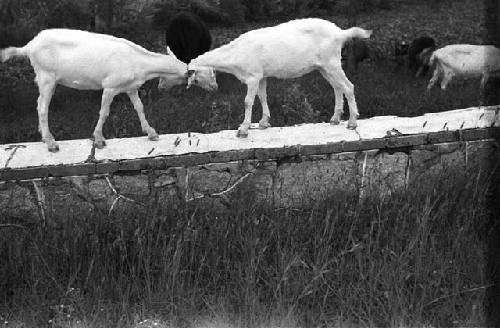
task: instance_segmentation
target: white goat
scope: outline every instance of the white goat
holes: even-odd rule
[[[263,113],[258,126],[263,129],[269,127],[270,114],[267,102],[266,87],[266,78],[270,77],[283,78],[296,78],[317,69],[334,89],[335,97],[335,112],[331,119],[331,124],[339,124],[343,108],[343,94],[347,99],[350,110],[348,128],[353,129],[357,127],[356,119],[358,114],[353,85],[347,78],[341,66],[341,50],[345,42],[353,38],[369,38],[372,32],[358,27],[343,30],[333,23],[321,19],[309,18],[295,20],[272,27],[262,28],[244,33],[228,44],[204,54],[191,61],[190,68],[198,65],[213,67],[215,70],[233,74],[241,81],[247,85],[247,94],[245,100],[245,118],[238,131],[238,137],[246,137],[251,123],[252,105],[257,94],[261,102]]]
[[[159,88],[166,88],[187,82],[188,75],[191,75],[190,84],[195,83],[208,90],[212,90],[217,88],[214,72],[212,68],[202,67],[188,72],[186,64],[172,56],[151,52],[136,44],[125,39],[78,30],[60,29],[50,29],[42,31],[26,45],[21,48],[10,47],[0,51],[0,58],[3,62],[14,56],[28,56],[36,74],[35,80],[39,89],[38,105],[39,129],[43,140],[48,146],[48,150],[53,152],[59,149],[48,127],[48,108],[57,83],[72,88],[87,90],[96,90],[103,89],[99,119],[93,133],[95,147],[100,148],[105,147],[105,140],[102,134],[103,125],[109,113],[110,105],[114,97],[120,93],[127,93],[139,117],[143,132],[147,134],[150,140],[158,140],[158,133],[150,126],[145,117],[142,103],[138,95],[138,89],[145,81],[160,76]]]
[[[480,87],[481,93],[490,76],[500,76],[500,49],[490,45],[480,45],[456,44],[446,46],[431,52],[431,50],[426,50],[429,60],[429,66],[435,65],[435,69],[433,75],[428,84],[427,89],[429,92],[441,77],[441,87],[444,91],[448,84],[454,76],[468,78],[481,77]],[[427,56],[424,52],[421,56]]]

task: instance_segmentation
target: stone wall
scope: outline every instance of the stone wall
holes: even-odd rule
[[[353,131],[345,129],[345,125],[313,124],[263,130],[251,130],[248,139],[236,139],[236,131],[223,131],[208,135],[191,133],[175,135],[162,135],[159,142],[148,141],[145,137],[108,140],[108,144],[103,150],[93,149],[91,140],[74,140],[60,142],[61,152],[49,153],[43,143],[30,143],[0,146],[0,215],[15,217],[71,217],[77,215],[92,215],[96,212],[107,214],[134,211],[144,212],[174,209],[188,202],[198,202],[223,209],[243,193],[250,202],[265,202],[278,207],[307,207],[336,192],[351,192],[362,196],[374,189],[385,194],[412,187],[416,182],[434,178],[451,169],[460,171],[489,172],[500,162],[500,128],[494,126],[496,107],[482,107],[426,115],[414,118],[380,117],[359,121],[359,128]]]

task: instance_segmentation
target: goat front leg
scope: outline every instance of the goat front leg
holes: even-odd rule
[[[103,126],[105,121],[109,114],[110,106],[117,92],[111,89],[104,89],[103,92],[101,102],[101,106],[99,114],[99,118],[93,133],[94,139],[94,144],[96,148],[102,149],[106,145],[105,140],[102,133]]]
[[[339,124],[343,108],[343,94],[346,98],[349,106],[349,119],[347,127],[349,129],[355,129],[357,126],[357,117],[359,116],[358,109],[354,94],[354,86],[348,79],[340,65],[333,64],[320,70],[321,73],[330,84],[334,90],[335,94],[335,112],[331,119],[331,124]]]
[[[142,131],[148,135],[148,139],[154,141],[158,141],[159,137],[155,129],[150,126],[145,117],[144,111],[144,107],[142,103],[138,94],[138,90],[134,90],[127,93],[138,115],[140,122],[142,130]]]
[[[259,122],[259,128],[261,129],[265,129],[270,127],[271,126],[269,122],[270,118],[270,113],[267,101],[267,81],[264,77],[259,83],[259,86],[257,94],[261,103],[262,109],[262,117],[260,121]]]
[[[259,80],[253,80],[248,82],[247,83],[247,94],[245,98],[245,115],[244,120],[240,126],[237,133],[237,137],[244,138],[248,136],[248,130],[251,124],[252,110],[254,101],[258,88]]]
[[[427,93],[429,94],[434,85],[436,84],[440,76],[440,72],[441,72],[439,67],[436,67],[433,73],[433,75],[431,79],[429,81],[427,88]]]
[[[42,141],[46,143],[50,152],[56,152],[60,149],[49,129],[48,122],[48,113],[50,102],[55,90],[56,85],[54,81],[49,77],[41,76],[37,76],[36,81],[38,85],[39,89],[39,96],[37,102],[37,109],[39,121],[39,131],[42,137]]]
[[[454,74],[449,71],[445,71],[445,72],[441,81],[441,88],[442,90],[446,90],[447,87],[451,80]]]

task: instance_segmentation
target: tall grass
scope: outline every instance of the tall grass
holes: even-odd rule
[[[483,253],[486,247],[479,235],[488,214],[486,200],[487,186],[476,177],[456,174],[451,177],[427,181],[420,186],[389,196],[374,192],[361,200],[354,194],[335,194],[309,210],[289,209],[278,210],[256,205],[243,197],[234,201],[226,213],[217,213],[192,205],[168,213],[155,211],[108,217],[104,214],[50,219],[44,222],[25,220],[11,222],[4,218],[0,230],[0,317],[21,327],[39,326],[62,327],[154,327],[216,327],[225,324],[229,327],[396,327],[472,325],[482,320],[481,303],[486,287]]]

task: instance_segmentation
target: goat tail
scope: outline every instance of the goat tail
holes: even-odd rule
[[[370,38],[371,34],[372,34],[372,30],[366,30],[362,28],[358,27],[351,27],[351,28],[344,30],[344,33],[346,40],[349,40],[353,38],[361,38],[365,39]]]
[[[0,62],[4,62],[8,60],[13,57],[23,56],[21,57],[27,56],[26,49],[24,48],[11,47],[0,50]]]

